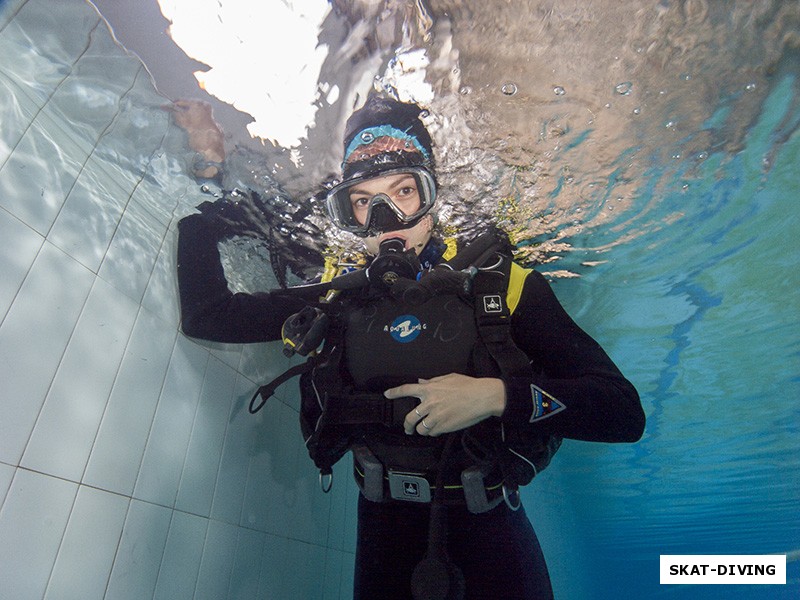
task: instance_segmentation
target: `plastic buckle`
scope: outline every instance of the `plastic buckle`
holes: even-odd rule
[[[390,495],[394,499],[414,502],[427,503],[431,501],[431,491],[429,482],[421,474],[413,473],[396,472],[390,470],[388,474]]]
[[[485,479],[489,471],[488,467],[476,465],[462,471],[461,478],[467,509],[474,514],[480,514],[493,509],[503,500],[500,495],[490,501],[487,494]]]
[[[360,468],[363,472],[363,479],[359,485],[361,492],[366,499],[375,502],[382,502],[384,499],[384,488],[383,465],[365,445],[357,445],[352,448],[354,459],[354,469]],[[355,481],[359,482],[358,476]]]

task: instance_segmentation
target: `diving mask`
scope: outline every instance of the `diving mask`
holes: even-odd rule
[[[327,194],[326,205],[329,216],[335,225],[341,229],[362,237],[367,237],[410,227],[416,224],[433,206],[436,196],[436,183],[430,172],[425,167],[403,167],[369,174],[347,180],[333,187]]]

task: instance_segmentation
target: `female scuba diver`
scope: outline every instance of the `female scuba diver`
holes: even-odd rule
[[[324,195],[328,215],[335,226],[362,238],[368,257],[365,268],[295,288],[252,294],[230,292],[227,286],[216,243],[239,233],[229,199],[205,204],[179,223],[178,273],[184,334],[206,340],[236,343],[284,340],[287,350],[311,357],[260,391],[263,403],[277,385],[301,373],[301,427],[310,454],[324,476],[347,450],[353,453],[354,475],[360,488],[354,589],[356,599],[552,599],[552,590],[543,554],[517,491],[546,466],[564,438],[606,442],[635,442],[642,436],[645,419],[637,392],[602,349],[564,311],[542,275],[512,263],[510,242],[500,233],[492,230],[456,252],[435,235],[433,210],[437,191],[431,137],[420,119],[421,107],[374,95],[347,120],[341,181]]]

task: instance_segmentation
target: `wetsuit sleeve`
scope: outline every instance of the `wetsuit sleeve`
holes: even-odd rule
[[[533,381],[505,381],[507,402],[502,418],[509,426],[517,426],[521,423],[540,432],[579,440],[613,442],[636,442],[643,433],[645,418],[637,391],[623,375],[599,344],[580,328],[563,309],[544,277],[533,270],[527,277],[518,306],[512,317],[512,336],[515,342],[530,358],[533,369]]]
[[[305,302],[298,298],[282,294],[278,291],[252,294],[231,292],[226,281],[218,248],[218,242],[239,233],[232,224],[237,220],[223,213],[227,207],[218,203],[205,203],[199,207],[202,212],[184,217],[179,223],[177,270],[181,309],[181,324],[183,332],[191,337],[212,341],[228,343],[264,342],[281,339],[281,326],[287,317],[303,308]]]

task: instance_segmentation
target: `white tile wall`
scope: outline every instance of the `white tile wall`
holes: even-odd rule
[[[160,568],[157,579],[154,598],[166,600],[191,600],[194,594],[209,523],[208,519],[175,511],[171,521],[165,548],[165,556]]]
[[[39,412],[61,361],[93,282],[93,275],[71,258],[46,241],[0,327],[0,378],[4,399],[0,421],[0,459],[10,464],[18,464]]]
[[[21,466],[79,482],[83,474],[131,333],[138,309],[135,303],[97,277],[62,359],[22,458]]]
[[[256,385],[284,370],[290,363],[275,345],[243,346],[199,343],[180,335],[175,269],[176,221],[205,199],[173,150],[182,146],[182,134],[170,125],[163,103],[138,61],[117,48],[92,6],[82,0],[7,0],[0,7],[0,240],[0,414],[0,597],[108,599],[178,598],[348,598],[352,593],[356,490],[346,460],[336,467],[333,492],[323,495],[299,434],[297,384],[287,383],[256,417],[246,410]]]
[[[3,583],[3,594],[9,598],[43,598],[51,569],[58,555],[78,488],[76,484],[52,477],[17,469],[0,514],[0,579]]]
[[[160,568],[164,558],[167,537],[173,511],[167,508],[139,501],[133,499],[129,508],[107,587],[105,598],[117,600],[143,598],[149,598],[153,596]]]
[[[122,496],[84,486],[80,486],[48,585],[45,598],[99,598],[103,596],[122,532],[130,500]],[[76,572],[82,576],[76,577]]]
[[[0,210],[0,237],[4,242],[0,247],[0,262],[3,266],[3,275],[0,279],[0,315],[5,316],[44,241],[42,237],[27,226],[4,210]]]

